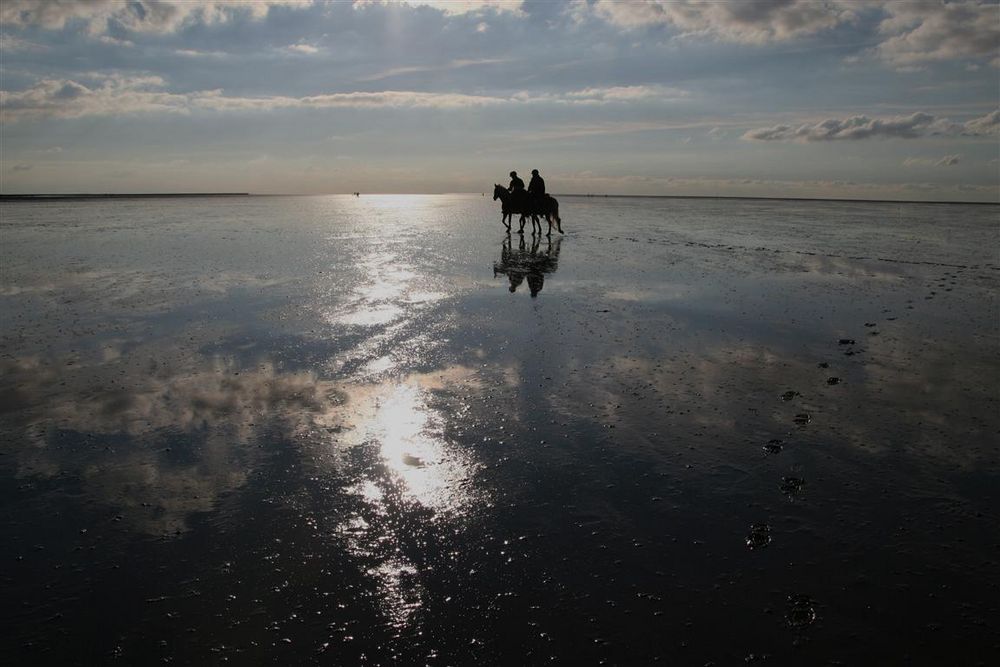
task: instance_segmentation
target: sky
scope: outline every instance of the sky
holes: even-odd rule
[[[507,172],[540,169],[550,192],[569,193],[851,198],[855,199],[1000,201],[1000,9],[997,0],[781,0],[612,2],[608,0],[356,0],[4,0],[0,6],[0,193],[246,192],[265,193],[483,192],[508,181]]]

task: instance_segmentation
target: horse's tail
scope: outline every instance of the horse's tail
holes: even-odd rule
[[[550,197],[552,204],[552,213],[554,216],[557,223],[561,228],[561,219],[559,215],[559,208],[558,201],[554,197]]]

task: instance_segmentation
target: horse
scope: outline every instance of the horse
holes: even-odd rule
[[[553,197],[547,194],[543,194],[532,200],[535,202],[535,209],[534,213],[544,216],[548,223],[548,231],[547,236],[551,236],[553,225],[553,219],[555,220],[556,228],[560,235],[564,233],[561,227],[561,220],[558,209],[558,201]],[[541,232],[539,224],[539,234]]]
[[[523,229],[526,216],[530,215],[532,218],[532,234],[537,224],[540,234],[541,226],[537,219],[537,215],[528,210],[529,201],[526,195],[520,198],[516,197],[500,184],[495,184],[493,199],[495,201],[500,199],[502,207],[502,222],[510,232],[511,228],[511,224],[507,221],[512,221],[512,217],[515,213],[520,215],[520,224],[519,233],[523,233]]]
[[[509,232],[511,227],[508,221],[514,213],[520,214],[520,224],[519,233],[523,233],[525,216],[530,216],[532,220],[532,231],[534,235],[536,224],[540,235],[542,226],[538,220],[539,215],[544,216],[548,223],[549,227],[547,236],[551,236],[554,218],[556,227],[560,234],[564,233],[561,227],[561,219],[558,212],[558,203],[556,199],[548,195],[543,195],[536,197],[526,194],[520,199],[516,197],[501,185],[495,184],[493,200],[500,199],[502,204],[502,221]]]

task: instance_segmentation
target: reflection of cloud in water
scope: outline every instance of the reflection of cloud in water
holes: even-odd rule
[[[696,291],[692,285],[670,284],[665,284],[655,287],[608,290],[604,294],[605,299],[634,302],[648,302],[669,301],[689,299]]]
[[[0,291],[0,296],[36,295],[59,300],[60,305],[69,294],[74,300],[97,301],[104,310],[110,304],[120,308],[136,309],[147,312],[167,309],[186,302],[193,293],[200,296],[225,294],[235,289],[261,288],[280,285],[284,281],[264,275],[238,271],[199,272],[185,275],[171,272],[146,269],[84,269],[47,271],[44,275],[44,283],[38,283],[39,275],[15,276],[20,283],[6,285]]]
[[[865,337],[857,347],[864,351],[848,359],[834,344],[824,356],[794,355],[748,343],[717,344],[693,349],[680,348],[649,357],[616,356],[597,364],[572,364],[568,372],[579,375],[579,387],[586,388],[583,396],[551,395],[553,406],[564,414],[611,423],[620,422],[623,406],[644,408],[650,415],[644,426],[709,433],[720,438],[766,442],[768,438],[825,439],[874,456],[902,454],[920,462],[932,461],[971,470],[997,460],[995,450],[983,444],[990,439],[993,420],[982,420],[982,406],[995,401],[995,378],[989,377],[992,364],[990,359],[970,360],[967,350],[941,345],[939,341],[881,335]],[[804,431],[793,423],[794,413],[807,412],[813,419]],[[783,401],[778,397],[789,389],[797,392],[793,401]],[[832,387],[825,380],[835,374],[843,381]],[[830,368],[817,367],[821,358],[830,362]],[[956,433],[966,434],[956,443]]]
[[[998,460],[997,449],[987,443],[996,440],[995,418],[984,419],[984,415],[996,415],[997,411],[983,407],[997,403],[997,379],[994,372],[996,357],[979,345],[964,346],[937,338],[899,338],[891,334],[893,327],[882,327],[883,335],[869,336],[863,341],[866,355],[864,396],[865,404],[883,412],[886,421],[903,421],[909,425],[907,440],[865,438],[864,422],[848,420],[843,427],[873,453],[886,453],[902,446],[911,454],[934,459],[947,466],[958,466],[970,471],[978,469],[985,463],[995,465]]]
[[[211,510],[220,496],[243,485],[259,454],[258,449],[249,446],[263,428],[274,429],[287,437],[313,422],[330,420],[344,399],[330,382],[320,380],[312,373],[282,373],[269,363],[252,370],[237,370],[232,362],[215,358],[206,367],[179,375],[141,377],[133,387],[109,387],[77,393],[61,393],[57,386],[61,376],[29,359],[8,364],[4,371],[24,405],[38,406],[44,400],[44,414],[26,416],[25,445],[17,453],[19,476],[52,477],[67,469],[79,469],[89,491],[98,499],[124,509],[136,509],[125,517],[140,529],[154,534],[184,529],[189,513]],[[84,441],[75,450],[54,444],[55,433],[78,433]]]
[[[379,604],[392,627],[405,628],[425,597],[418,564],[408,553],[413,540],[404,516],[443,515],[455,520],[489,505],[490,494],[473,483],[478,466],[473,455],[446,435],[446,427],[461,420],[467,409],[461,396],[482,388],[475,369],[456,365],[434,372],[410,374],[387,381],[338,386],[309,372],[284,372],[267,362],[248,370],[226,359],[185,359],[185,368],[169,371],[164,367],[131,379],[132,387],[73,387],[79,382],[102,383],[124,366],[123,357],[71,377],[29,358],[3,366],[4,377],[19,393],[8,405],[17,413],[22,432],[15,457],[20,477],[56,478],[68,473],[80,479],[85,493],[118,514],[131,527],[150,534],[185,532],[193,514],[214,511],[223,497],[245,486],[268,453],[260,444],[293,440],[303,461],[318,464],[317,476],[348,481],[341,491],[356,501],[341,505],[342,513],[329,517],[337,524],[332,533],[379,589]]]

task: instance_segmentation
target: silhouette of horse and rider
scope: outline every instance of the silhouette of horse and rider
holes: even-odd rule
[[[493,199],[502,201],[502,222],[509,232],[511,228],[512,215],[516,214],[520,215],[519,233],[523,234],[526,218],[530,217],[532,224],[532,232],[534,236],[536,227],[541,235],[541,224],[538,216],[544,217],[548,223],[548,236],[551,236],[554,223],[558,232],[562,235],[561,220],[558,210],[558,201],[545,193],[545,184],[537,169],[533,169],[530,184],[526,190],[523,180],[518,177],[516,171],[510,172],[511,182],[507,188],[495,183]]]
[[[494,278],[500,274],[507,275],[509,282],[509,292],[514,293],[523,282],[527,281],[531,297],[537,297],[544,284],[544,274],[555,272],[558,266],[561,238],[557,237],[554,242],[549,235],[546,250],[539,251],[541,235],[533,235],[530,251],[526,246],[523,234],[519,237],[518,249],[512,249],[510,235],[506,234],[502,245],[500,262],[494,262]]]

